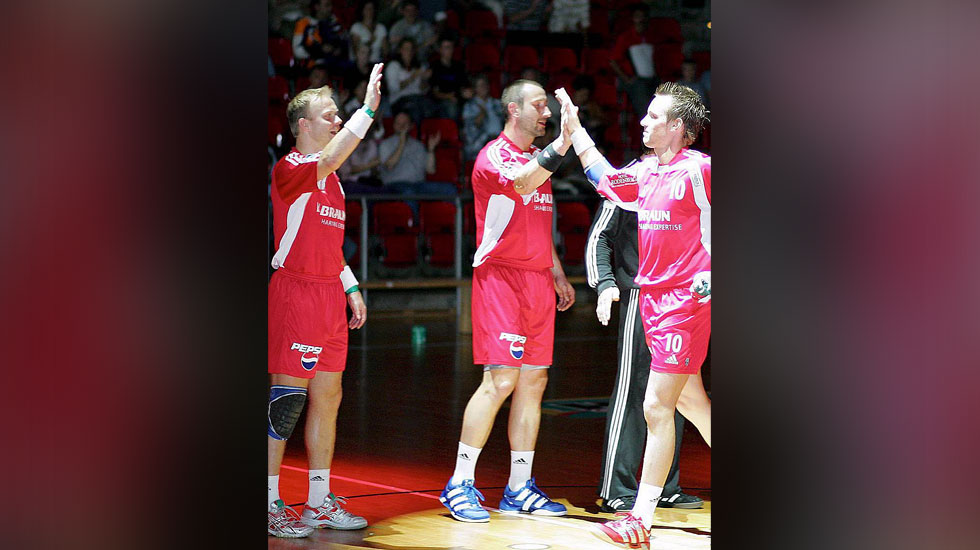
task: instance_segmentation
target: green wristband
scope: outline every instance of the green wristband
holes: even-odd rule
[[[365,104],[364,103],[363,108],[368,116],[374,119],[375,113],[376,112],[367,105]]]
[[[359,289],[357,285],[353,285],[344,292],[347,294],[351,294],[359,291]]]

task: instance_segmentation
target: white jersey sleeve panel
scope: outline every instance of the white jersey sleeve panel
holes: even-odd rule
[[[489,254],[496,246],[502,234],[512,218],[515,208],[515,202],[504,195],[496,194],[489,197],[481,245],[474,255],[473,267],[478,267],[486,260]]]
[[[272,267],[275,269],[282,267],[287,257],[300,228],[307,204],[312,194],[308,192],[300,195],[294,203],[289,208],[287,215],[287,227],[279,244],[278,249],[272,260]]]

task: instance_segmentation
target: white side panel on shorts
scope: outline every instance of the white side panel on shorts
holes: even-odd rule
[[[515,209],[515,202],[504,195],[497,194],[490,197],[485,218],[483,235],[480,246],[474,256],[473,267],[478,267],[486,260],[490,252],[494,249],[512,217]]]
[[[304,215],[307,203],[312,193],[308,192],[300,195],[290,207],[287,213],[287,227],[279,244],[278,249],[272,260],[272,267],[276,269],[282,267],[287,256],[296,237]]]

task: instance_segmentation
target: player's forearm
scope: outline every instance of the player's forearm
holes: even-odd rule
[[[553,263],[552,272],[554,277],[565,277],[565,273],[563,269],[562,265],[557,253],[556,247],[552,243],[552,251]]]
[[[570,143],[564,141],[560,135],[555,141],[550,144],[534,158],[520,168],[514,179],[514,188],[517,193],[524,195],[531,194],[546,181],[550,178],[560,165],[562,160],[570,147]]]
[[[347,159],[365,136],[368,129],[373,121],[372,117],[374,113],[365,104],[353,114],[338,133],[323,149],[318,164],[318,176],[323,177],[337,170]]]

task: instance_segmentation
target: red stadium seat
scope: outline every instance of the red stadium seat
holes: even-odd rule
[[[456,10],[450,9],[445,12],[447,17],[446,20],[446,28],[458,31],[460,30],[460,18]]]
[[[427,174],[425,178],[429,181],[446,182],[455,184],[458,188],[460,187],[459,178],[461,150],[457,147],[437,147],[435,153],[436,171],[432,174]]]
[[[440,134],[440,142],[439,147],[457,147],[461,146],[458,123],[455,120],[447,118],[431,118],[422,121],[420,130],[421,140],[423,144],[427,144],[430,135],[439,132]]]
[[[610,81],[597,81],[594,93],[594,98],[599,105],[605,108],[616,109],[620,109],[620,99],[614,83]]]
[[[278,74],[281,70],[284,75],[293,68],[295,63],[292,46],[289,40],[281,38],[270,38],[268,41],[268,53]]]
[[[557,228],[562,237],[564,248],[563,264],[572,265],[580,265],[584,263],[585,251],[589,228],[591,224],[591,215],[587,206],[579,202],[558,202],[557,207]]]
[[[570,48],[561,48],[547,47],[543,49],[543,63],[542,70],[546,73],[552,73],[565,70],[572,71],[579,71],[579,62],[575,51]]]
[[[500,28],[496,15],[492,11],[486,10],[474,10],[467,11],[464,17],[464,23],[461,32],[462,36],[470,38],[485,37],[489,37],[498,39],[503,36],[503,32]]]
[[[610,66],[611,50],[605,49],[585,49],[582,53],[583,57],[585,74],[591,75],[597,79],[608,78],[612,78],[615,74]]]
[[[668,43],[677,43],[682,44],[684,41],[683,36],[679,22],[675,19],[667,17],[651,17],[648,23],[654,32],[655,38],[655,44]]]
[[[288,80],[281,76],[277,75],[268,78],[268,97],[270,103],[288,103],[290,96]]]
[[[478,42],[467,46],[465,54],[466,60],[464,65],[467,72],[472,74],[491,71],[499,71],[501,58],[499,46],[485,42]]]
[[[455,224],[456,208],[454,204],[449,202],[425,202],[420,205],[420,227],[423,237],[426,253],[425,259],[430,266],[444,268],[454,266],[455,258]]]
[[[684,61],[684,55],[682,51],[682,45],[678,43],[663,43],[655,46],[654,53],[654,64],[657,77],[663,81],[675,81],[681,78],[681,67]]]
[[[590,26],[587,32],[599,35],[602,39],[603,43],[607,42],[610,34],[610,13],[609,9],[593,4],[590,8]]]
[[[710,51],[697,51],[692,53],[692,56],[696,64],[696,75],[699,77],[705,70],[710,70],[711,64],[711,52]]]
[[[415,224],[411,208],[405,202],[379,202],[374,205],[373,215],[374,225],[374,234],[380,238],[382,247],[381,261],[385,267],[401,268],[414,266],[418,259],[418,228]]]
[[[273,146],[274,148],[278,148],[282,146],[285,140],[285,134],[288,134],[287,124],[284,118],[277,112],[269,111],[268,116],[268,144]]]
[[[516,78],[525,68],[530,67],[535,69],[539,68],[539,57],[536,49],[529,46],[507,46],[504,50],[504,71]]]

